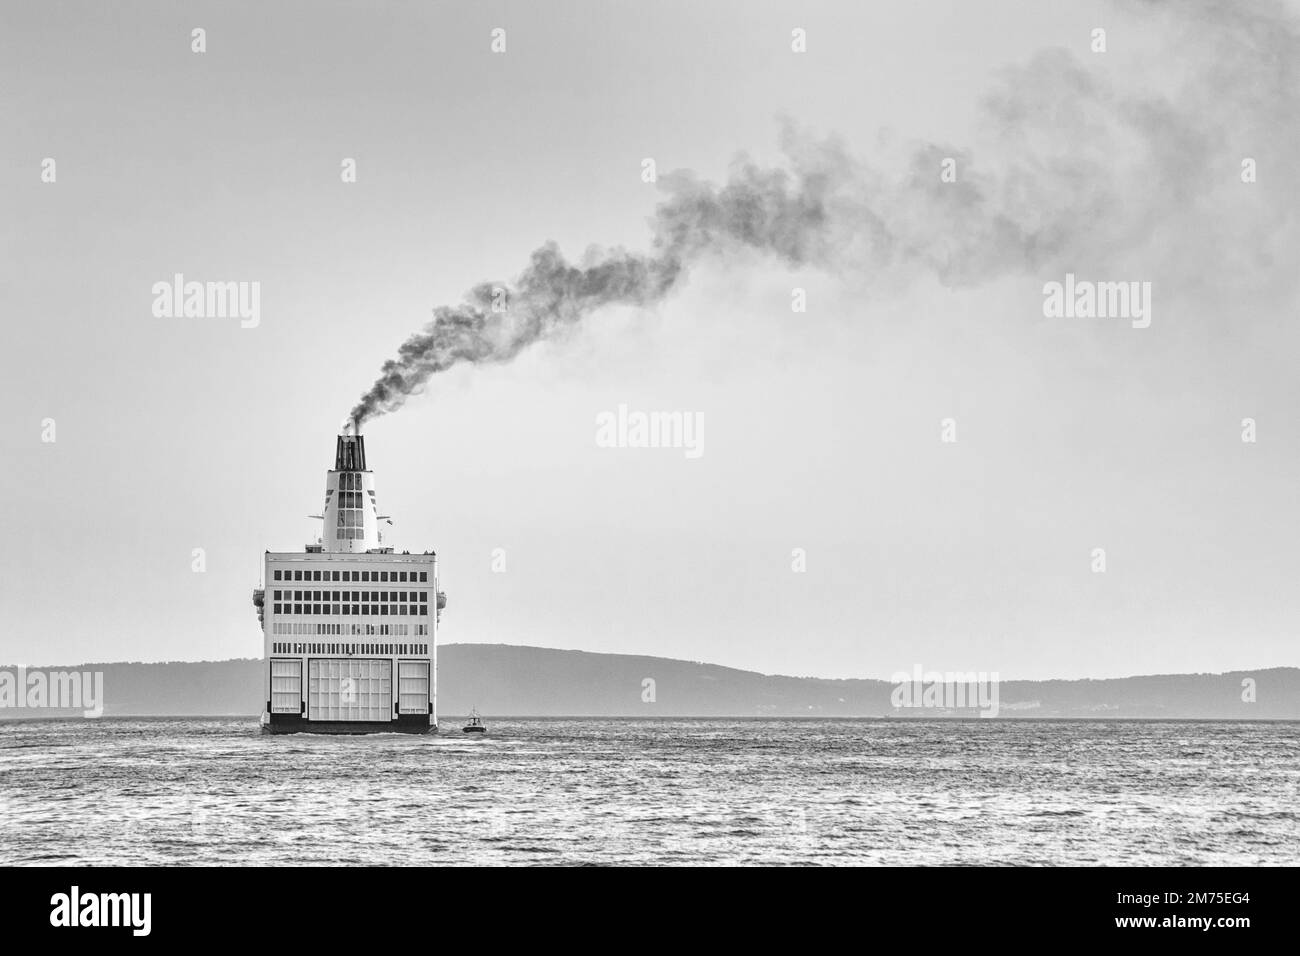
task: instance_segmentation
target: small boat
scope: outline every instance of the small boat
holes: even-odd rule
[[[475,707],[472,711],[467,723],[462,729],[464,733],[486,733],[487,729]]]

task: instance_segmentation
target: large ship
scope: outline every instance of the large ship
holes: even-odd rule
[[[265,711],[260,722],[264,732],[346,734],[383,732],[436,733],[437,627],[446,596],[439,590],[437,556],[432,550],[415,554],[384,546],[379,525],[388,518],[378,513],[372,472],[367,469],[364,438],[350,425],[337,438],[334,468],[328,472],[324,504],[322,536],[300,552],[265,552],[262,586],[252,594],[264,635]]]

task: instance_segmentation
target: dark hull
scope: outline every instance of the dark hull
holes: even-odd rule
[[[262,725],[262,732],[272,734],[288,734],[301,733],[355,735],[381,733],[429,734],[438,732],[436,725],[430,725],[428,715],[402,715],[390,721],[314,721],[295,715],[271,714],[269,722]]]
[[[486,727],[468,726],[463,728],[463,733],[486,733]]]

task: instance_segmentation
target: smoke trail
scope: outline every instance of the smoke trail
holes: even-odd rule
[[[464,361],[475,364],[508,362],[524,348],[610,304],[649,306],[662,300],[685,277],[688,264],[708,251],[739,243],[773,254],[794,265],[824,262],[831,215],[829,194],[835,185],[831,167],[812,164],[791,174],[747,164],[739,168],[724,188],[716,189],[681,172],[665,177],[670,199],[658,207],[654,242],[650,254],[590,249],[581,264],[571,264],[551,242],[532,252],[528,266],[509,286],[484,283],[474,288],[460,305],[436,307],[431,323],[400,346],[397,357],[383,364],[380,376],[349,415],[358,424],[380,413],[394,410],[433,375]]]
[[[434,375],[461,363],[506,363],[528,346],[610,305],[653,306],[670,294],[705,256],[729,257],[745,247],[794,267],[810,267],[900,282],[924,272],[951,286],[965,286],[1062,263],[1103,265],[1160,239],[1188,281],[1200,281],[1232,256],[1234,220],[1210,200],[1235,183],[1236,142],[1247,143],[1282,170],[1300,147],[1294,117],[1300,102],[1295,75],[1300,45],[1292,20],[1275,6],[1242,7],[1205,2],[1152,11],[1176,43],[1178,74],[1170,90],[1154,92],[1143,77],[1126,93],[1118,76],[1085,68],[1065,50],[1048,50],[1007,75],[985,100],[981,126],[993,140],[991,150],[979,153],[937,144],[917,145],[900,161],[873,167],[853,158],[835,141],[811,142],[788,127],[784,134],[785,167],[765,168],[740,160],[720,187],[679,172],[660,178],[666,198],[654,212],[649,252],[592,249],[575,265],[551,242],[536,250],[512,284],[480,284],[458,305],[437,307],[425,328],[408,338],[350,413],[357,424],[401,406]],[[1296,186],[1280,185],[1271,211],[1257,212],[1240,231],[1274,230],[1274,257],[1295,253]],[[940,163],[948,157],[956,162],[957,182],[941,182]],[[1236,267],[1268,266],[1268,258]]]

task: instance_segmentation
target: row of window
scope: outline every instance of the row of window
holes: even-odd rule
[[[428,572],[387,571],[325,570],[302,570],[276,569],[273,573],[273,581],[350,581],[407,583],[409,578],[409,583],[417,583],[417,572],[419,583],[428,583]]]
[[[353,591],[289,590],[273,589],[273,601],[343,601],[364,602],[405,603],[428,602],[428,591],[404,591]]]
[[[275,614],[312,615],[365,615],[386,616],[390,614],[397,616],[415,615],[428,616],[428,605],[386,604],[274,603],[273,608]]]
[[[283,654],[381,654],[385,655],[406,654],[415,654],[424,655],[429,653],[429,644],[388,643],[300,643],[274,642],[272,653]]]
[[[272,633],[280,635],[330,635],[405,636],[411,633],[411,625],[404,623],[382,624],[347,624],[331,622],[274,622],[272,626]],[[421,635],[428,634],[428,624],[417,624],[415,633]]]

